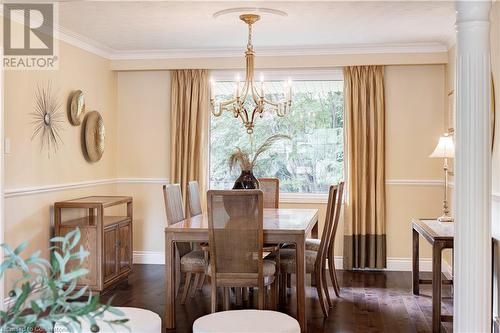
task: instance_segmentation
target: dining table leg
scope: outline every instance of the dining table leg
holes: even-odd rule
[[[419,235],[418,231],[413,228],[412,231],[412,239],[413,243],[412,256],[412,280],[413,294],[415,295],[419,295],[419,286],[420,280],[419,282],[420,277],[419,272]]]
[[[311,231],[311,237],[314,239],[319,239],[319,230],[318,224],[320,223],[315,223]],[[316,285],[316,281],[315,272],[314,272],[312,273],[311,274],[311,286],[315,287]]]
[[[173,234],[166,231],[165,244],[165,270],[166,286],[165,290],[166,294],[165,301],[165,313],[164,320],[166,329],[171,329],[175,328],[175,244],[173,240]]]
[[[319,233],[318,228],[319,230],[318,224],[320,223],[315,223],[315,224],[311,231],[311,237],[315,239],[318,239],[319,235]]]
[[[305,283],[306,279],[305,247],[305,235],[297,236],[296,247],[296,284],[297,306],[297,315],[300,326],[303,333],[307,331],[306,303],[306,287]]]
[[[439,242],[435,242],[433,245],[432,256],[433,254],[432,263],[433,268],[432,271],[433,276],[432,281],[432,329],[433,333],[439,333],[441,330],[441,306],[442,286],[441,269],[442,255],[443,245]]]

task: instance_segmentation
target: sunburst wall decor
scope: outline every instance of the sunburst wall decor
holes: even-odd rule
[[[31,139],[40,138],[41,150],[47,149],[47,156],[49,157],[58,150],[62,140],[60,133],[63,129],[64,120],[65,118],[63,112],[61,112],[61,104],[58,99],[50,81],[43,85],[38,85],[35,91],[35,112],[31,113],[34,119],[32,123],[33,125],[33,131]]]

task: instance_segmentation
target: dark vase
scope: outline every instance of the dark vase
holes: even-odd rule
[[[259,182],[255,176],[254,176],[252,171],[250,170],[242,170],[241,174],[240,175],[236,180],[234,184],[233,189],[259,189]]]

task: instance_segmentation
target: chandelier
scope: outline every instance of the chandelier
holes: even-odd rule
[[[286,85],[285,99],[278,102],[274,102],[265,98],[264,82],[261,76],[260,87],[256,87],[254,80],[254,52],[252,42],[252,25],[261,18],[255,14],[242,14],[239,18],[248,25],[248,39],[247,48],[245,53],[246,65],[246,72],[245,81],[242,88],[238,77],[236,84],[236,91],[233,98],[222,102],[217,105],[214,96],[214,81],[211,79],[211,89],[210,102],[213,115],[217,117],[224,112],[229,112],[233,114],[235,118],[240,118],[246,128],[248,134],[253,134],[254,122],[257,116],[263,117],[265,111],[270,112],[274,112],[280,117],[284,117],[290,110],[292,99],[292,87],[290,79]]]

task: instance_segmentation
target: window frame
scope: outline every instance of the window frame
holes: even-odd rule
[[[343,69],[338,66],[333,68],[315,68],[293,69],[269,69],[255,70],[254,75],[258,79],[262,72],[265,81],[284,81],[290,79],[294,81],[344,81]],[[298,203],[305,204],[327,203],[328,199],[328,193],[280,192],[279,203],[294,204]],[[211,79],[215,81],[230,81],[235,80],[236,76],[244,77],[245,69],[227,69],[223,70],[212,70],[210,73]],[[211,118],[212,116],[211,111],[208,115],[208,146],[207,144],[208,154],[206,188],[210,188],[210,158]],[[346,165],[344,160],[343,174],[345,180],[346,172]],[[346,150],[346,142],[344,142],[344,157]],[[345,131],[345,121],[344,123],[344,133]]]

